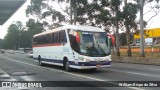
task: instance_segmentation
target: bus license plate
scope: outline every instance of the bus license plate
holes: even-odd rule
[[[96,65],[97,69],[98,68],[102,65]]]

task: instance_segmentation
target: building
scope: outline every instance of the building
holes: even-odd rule
[[[160,44],[160,28],[151,28],[153,29],[148,29],[144,30],[144,35],[145,41],[149,40],[151,38],[152,38],[151,42],[154,44]],[[134,42],[136,43],[140,43],[140,33],[136,34],[134,34]],[[147,42],[145,42],[145,43],[146,43]]]

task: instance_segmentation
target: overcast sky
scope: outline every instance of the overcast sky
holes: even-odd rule
[[[0,26],[0,32],[1,30],[0,34],[0,38],[1,38],[3,39],[7,32],[7,30],[8,26],[12,23],[10,22],[17,21],[22,21],[24,25],[27,20],[27,18],[25,14],[25,10],[27,6],[30,2],[30,0],[27,0],[27,1],[14,15],[2,26]],[[157,10],[158,9],[150,10],[153,6],[154,8],[156,4],[154,2],[150,4],[146,4],[144,8],[144,20],[147,21],[154,15],[155,15],[155,11],[159,11]],[[146,27],[147,29],[152,28],[160,28],[160,14],[158,14],[158,15],[151,19],[148,23],[147,27]],[[139,14],[137,14],[137,20],[139,20]]]

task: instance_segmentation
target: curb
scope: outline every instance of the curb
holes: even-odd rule
[[[145,57],[125,57],[119,56],[121,57],[113,56],[112,57],[112,62],[123,63],[136,64],[149,65],[151,65],[160,66],[160,57],[149,57],[151,58]]]

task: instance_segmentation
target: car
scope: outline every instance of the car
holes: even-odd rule
[[[31,51],[27,53],[27,57],[29,58],[33,58],[33,51]]]
[[[16,51],[15,49],[14,53],[18,53],[17,49]]]
[[[19,51],[19,54],[25,54],[25,52],[21,51]]]
[[[140,43],[136,43],[136,46],[140,46]]]
[[[10,50],[9,53],[10,54],[14,54],[14,50]]]
[[[2,50],[1,53],[5,53],[6,52]]]
[[[145,45],[148,46],[152,46],[152,42],[146,42]]]
[[[132,43],[131,46],[136,46],[136,43]]]

